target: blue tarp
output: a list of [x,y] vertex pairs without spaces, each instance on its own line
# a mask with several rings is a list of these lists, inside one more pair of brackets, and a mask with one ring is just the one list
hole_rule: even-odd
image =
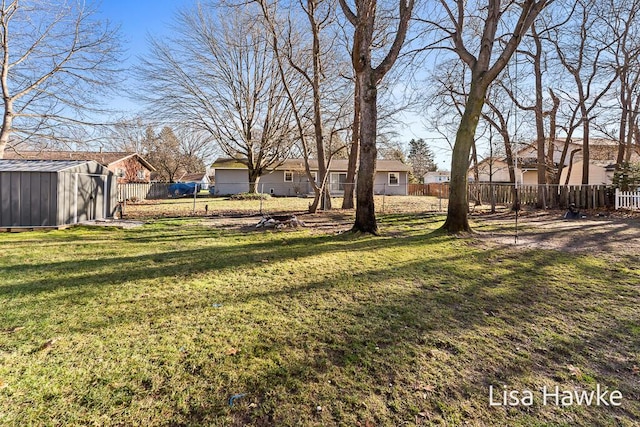
[[200,192],[200,184],[194,183],[175,183],[168,186],[169,195],[172,197],[178,197],[183,196],[192,195],[196,192]]

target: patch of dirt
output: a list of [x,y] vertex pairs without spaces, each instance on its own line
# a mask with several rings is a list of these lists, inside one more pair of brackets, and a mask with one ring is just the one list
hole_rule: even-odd
[[[307,213],[295,213],[298,220],[304,223],[303,228],[308,228],[312,234],[316,233],[329,234],[337,233],[345,231],[349,229],[353,222],[353,212],[343,211],[336,210],[326,214],[322,213],[311,214]],[[217,227],[246,232],[263,232],[270,229],[258,228],[256,226],[262,217],[261,215],[233,215],[225,216],[221,215],[204,218],[201,223],[206,226]],[[291,230],[296,228],[285,228],[279,230]]]
[[549,249],[572,252],[604,253],[626,255],[640,255],[640,215],[633,213],[621,213],[585,212],[586,218],[570,220],[563,218],[565,211],[533,211],[525,212],[519,216],[518,223],[517,242],[516,237],[515,214],[509,213],[481,215],[473,218],[479,223],[481,230],[483,225],[489,226],[495,230],[477,232],[478,241],[491,245],[507,246],[523,249]]
[[100,220],[94,220],[82,222],[81,225],[86,226],[111,227],[123,228],[125,229],[139,227],[146,223],[142,221],[122,219],[102,219]]
[[[493,214],[485,213],[476,213],[470,217],[476,223],[473,239],[476,243],[490,247],[508,247],[516,249],[547,249],[580,253],[595,253],[640,256],[640,213],[610,212],[585,212],[587,218],[572,220],[562,219],[565,211],[555,210],[523,210],[519,216],[517,237],[516,241],[515,213],[505,212]],[[336,210],[326,214],[324,213],[311,214],[303,212],[295,212],[297,217],[311,233],[336,234],[348,231],[353,223],[353,211],[344,211]],[[260,215],[231,215],[208,216],[202,219],[203,225],[245,232],[264,232],[265,229],[255,227],[261,219]],[[294,230],[296,228],[285,228],[278,231]]]

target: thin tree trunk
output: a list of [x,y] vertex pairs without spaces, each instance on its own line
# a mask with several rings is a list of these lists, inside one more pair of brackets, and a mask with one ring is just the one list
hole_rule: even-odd
[[2,126],[0,130],[0,159],[4,158],[4,152],[8,145],[12,131],[13,117],[13,100],[10,98],[7,87],[7,78],[5,68],[3,66],[2,77],[4,112]]
[[571,151],[570,155],[570,159],[569,161],[567,174],[564,185],[566,186],[570,184],[569,183],[572,171],[574,158],[575,154],[582,150],[583,149],[575,149]]
[[3,120],[2,127],[0,130],[0,159],[4,158],[4,154],[5,150],[8,145],[11,133],[12,121],[12,117],[5,113]]
[[[472,155],[471,155],[474,180],[476,183],[479,182],[479,176],[478,159],[476,143],[475,142],[475,137],[472,146]],[[475,206],[479,206],[482,205],[482,200],[481,189],[479,185],[476,185],[476,199]]]
[[584,120],[583,133],[583,145],[582,150],[583,158],[582,181],[581,181],[584,186],[589,184],[590,151],[589,153],[589,131],[590,125],[589,121],[585,116]]
[[551,89],[549,90],[553,101],[553,106],[549,112],[549,141],[546,160],[548,165],[547,170],[547,183],[552,184],[556,182],[556,178],[555,174],[560,172],[555,170],[555,163],[554,159],[556,143],[557,126],[556,122],[557,118],[557,114],[560,104],[560,100]]
[[358,163],[359,155],[360,129],[360,86],[357,79],[355,81],[354,108],[354,116],[352,128],[352,139],[348,161],[348,166],[344,191],[344,195],[342,207],[344,209],[354,209],[355,180]]
[[542,42],[536,30],[535,24],[533,24],[531,30],[535,47],[535,52],[532,56],[533,60],[535,81],[535,104],[534,108],[536,128],[537,156],[537,197],[536,208],[545,208],[544,186],[547,184],[546,167],[545,141],[543,101],[542,62]]

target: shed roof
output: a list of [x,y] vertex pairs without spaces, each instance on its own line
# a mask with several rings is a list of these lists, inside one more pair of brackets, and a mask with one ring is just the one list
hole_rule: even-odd
[[88,163],[87,161],[67,160],[24,160],[0,159],[0,172],[59,172]]
[[151,171],[157,170],[139,154],[135,152],[110,152],[70,151],[55,151],[43,150],[37,151],[23,150],[19,151],[11,150],[6,150],[4,154],[4,159],[29,160],[69,160],[86,161],[91,160],[108,167],[113,164],[131,158],[135,158],[148,169]]

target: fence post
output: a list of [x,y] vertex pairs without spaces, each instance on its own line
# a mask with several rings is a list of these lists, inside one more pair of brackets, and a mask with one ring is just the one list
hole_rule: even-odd
[[264,187],[264,183],[261,183],[261,187],[259,199],[260,200],[260,204],[259,212],[262,217],[263,213],[263,205]]
[[617,187],[615,190],[615,210],[617,210],[620,208],[619,199],[619,195],[620,191]]
[[387,183],[383,184],[383,190],[382,207],[382,214],[386,213],[385,212],[385,204],[386,188],[386,184]]

